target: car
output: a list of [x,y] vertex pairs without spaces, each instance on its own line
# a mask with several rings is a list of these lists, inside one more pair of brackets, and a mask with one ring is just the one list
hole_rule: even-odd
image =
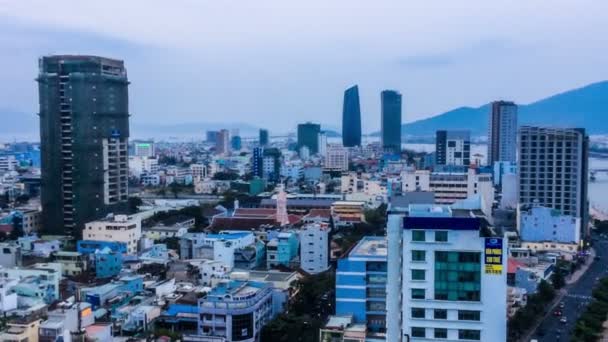
[[562,324],[566,324],[567,323],[567,319],[566,317],[562,317],[560,320],[560,321]]
[[562,316],[562,311],[560,310],[555,310],[553,313],[554,316]]
[[565,303],[564,302],[560,302],[559,307],[561,309],[563,309],[565,307]]

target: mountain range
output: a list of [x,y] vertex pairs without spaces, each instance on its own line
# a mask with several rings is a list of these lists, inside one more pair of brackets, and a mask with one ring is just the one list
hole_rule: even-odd
[[[537,125],[563,127],[579,127],[586,128],[589,134],[608,134],[608,81],[603,81],[568,91],[525,105],[519,105],[518,112],[518,120],[520,125]],[[433,136],[436,130],[443,129],[449,130],[464,129],[470,130],[473,136],[487,136],[489,114],[491,103],[478,107],[462,107],[425,119],[402,125],[402,135],[407,136]]]
[[[519,104],[519,125],[525,124],[566,127],[579,127],[586,128],[589,134],[608,134],[608,81],[603,81],[568,91],[528,104]],[[438,129],[470,129],[473,136],[487,136],[488,119],[490,108],[490,103],[477,107],[461,107],[421,120],[402,125],[402,135],[409,137],[432,137]],[[130,135],[134,138],[144,138],[153,137],[159,139],[179,137],[203,137],[205,130],[223,128],[240,130],[241,135],[248,136],[257,136],[258,128],[253,125],[241,123],[223,124],[198,122],[194,123],[165,125],[146,123],[132,122]],[[19,139],[34,141],[39,140],[38,127],[38,117],[34,114],[6,108],[0,108],[0,141]],[[338,129],[330,125],[324,127],[332,137],[339,136]],[[379,135],[378,131],[370,135]]]

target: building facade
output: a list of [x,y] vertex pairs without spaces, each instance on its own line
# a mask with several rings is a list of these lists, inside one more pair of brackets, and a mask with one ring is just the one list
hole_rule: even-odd
[[518,164],[519,204],[528,205],[536,204],[561,211],[565,215],[581,218],[581,227],[583,236],[588,233],[588,148],[589,140],[584,129],[552,128],[526,126],[522,126],[519,130],[518,152],[519,158]]
[[329,266],[329,233],[330,229],[327,224],[306,224],[300,231],[300,260],[302,269],[311,274],[319,273],[327,270]]
[[259,132],[259,145],[262,147],[264,147],[268,145],[269,143],[269,131],[266,129],[260,129]]
[[468,166],[471,164],[470,153],[470,131],[450,131],[440,130],[436,132],[436,165],[445,165]]
[[297,138],[297,144],[298,150],[305,146],[309,149],[310,154],[314,154],[318,153],[318,136],[320,132],[320,125],[308,122],[306,123],[298,125]]
[[87,223],[83,232],[83,238],[87,240],[124,243],[127,247],[127,254],[136,254],[138,250],[138,243],[142,236],[141,225],[141,218],[137,217],[130,217],[126,215],[114,215],[101,220],[93,221]]
[[345,258],[339,259],[336,275],[336,315],[348,315],[353,317],[353,323],[366,324],[368,333],[380,341],[385,340],[386,324],[386,309],[387,299],[386,295],[387,273],[387,241],[385,237],[363,237]]
[[388,221],[388,269],[387,298],[392,298],[387,304],[387,341],[426,341],[433,339],[480,341],[506,341],[507,335],[506,317],[507,311],[507,267],[506,246],[501,237],[493,236],[484,219],[467,213],[458,213],[446,206],[413,204],[404,212],[391,212]]
[[488,138],[488,143],[487,164],[492,166],[496,162],[502,161],[516,163],[517,142],[518,108],[516,104],[512,102],[502,101],[496,101],[492,103],[489,121]]
[[343,146],[348,147],[361,146],[361,114],[359,97],[358,86],[354,85],[346,90],[344,93],[343,107],[342,128],[342,136]]
[[348,149],[341,146],[329,145],[326,152],[325,156],[324,165],[324,169],[330,171],[348,171],[349,167],[349,156]]
[[127,202],[128,162],[127,158],[129,131],[128,86],[127,72],[122,61],[93,56],[78,56],[60,55],[42,57],[39,61],[40,70],[37,80],[39,86],[42,190],[41,199],[44,230],[50,233],[79,236],[86,222],[102,217],[109,212],[124,209]]
[[399,92],[392,90],[385,90],[381,92],[381,140],[383,149],[392,152],[399,152],[401,149],[401,139],[402,131],[401,133],[402,117],[402,96]]
[[216,153],[221,155],[225,155],[229,154],[230,150],[230,134],[228,130],[224,129],[223,129],[219,131],[218,131],[216,139]]
[[519,208],[519,228],[521,240],[528,242],[554,242],[578,245],[581,237],[580,222],[580,218],[562,214],[559,210],[548,208],[537,205]]

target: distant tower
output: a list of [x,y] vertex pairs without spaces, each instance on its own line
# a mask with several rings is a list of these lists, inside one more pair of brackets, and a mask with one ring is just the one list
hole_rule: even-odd
[[282,225],[283,226],[289,224],[289,221],[287,211],[287,195],[284,190],[283,185],[280,185],[278,194],[277,195],[277,204],[276,206],[277,210],[276,217],[276,221]]
[[385,90],[381,92],[381,138],[382,146],[385,151],[390,151],[393,153],[397,153],[401,151],[401,143],[402,105],[402,96],[399,92],[392,90]]
[[361,117],[358,87],[359,86],[355,85],[344,92],[343,113],[342,131],[343,145],[347,147],[361,146]]
[[512,102],[502,101],[496,101],[492,103],[489,121],[488,138],[488,165],[492,166],[495,162],[499,161],[516,162],[517,139],[518,119],[517,121],[518,109],[516,104]]

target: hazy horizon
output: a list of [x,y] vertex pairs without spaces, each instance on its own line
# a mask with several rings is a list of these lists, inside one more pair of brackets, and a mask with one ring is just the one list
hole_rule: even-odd
[[479,106],[496,99],[509,99],[523,104],[608,78],[607,47],[605,43],[608,3],[584,0],[573,3],[565,0],[514,4],[509,1],[488,2],[480,0],[412,4],[401,1],[334,1],[330,2],[314,1],[299,4],[263,0],[255,3],[185,1],[170,3],[155,1],[107,1],[100,3],[57,1],[0,1],[0,42],[7,53],[0,55],[4,66],[0,88],[0,107],[23,113],[37,113],[38,100],[36,83],[37,57],[48,54],[95,54],[124,60],[129,73],[132,122],[136,125],[194,123],[243,123],[280,132],[294,131],[297,122],[316,121],[334,130],[340,127],[343,91],[354,84],[359,84],[363,133],[378,131],[380,124],[380,90],[394,89],[403,93],[403,122],[415,121],[461,106]]

